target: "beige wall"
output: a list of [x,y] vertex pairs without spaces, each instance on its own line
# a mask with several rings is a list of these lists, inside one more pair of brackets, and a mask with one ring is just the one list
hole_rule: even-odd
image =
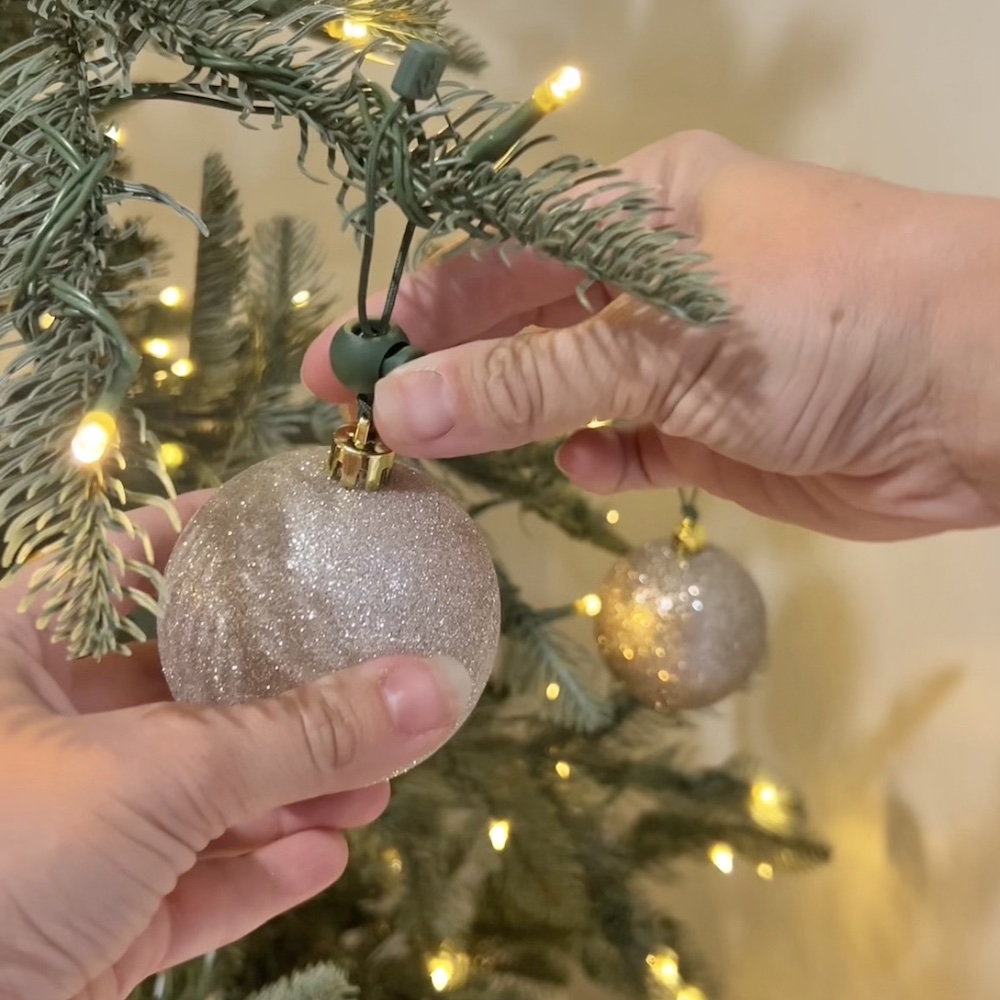
[[[1000,726],[1000,531],[883,547],[848,544],[765,523],[724,505],[712,504],[706,514],[716,539],[744,557],[766,591],[774,628],[772,665],[750,694],[729,702],[699,727],[699,754],[712,761],[736,749],[754,752],[806,791],[818,823],[838,852],[829,870],[768,885],[740,873],[728,879],[711,870],[694,875],[680,892],[702,944],[715,955],[735,1000],[878,1000],[999,996],[1000,882],[996,857],[1000,821]],[[567,146],[610,160],[678,127],[707,126],[762,149],[938,189],[1000,194],[1000,6],[977,0],[844,0],[837,4],[807,0],[456,0],[459,20],[483,40],[494,61],[485,81],[504,96],[519,96],[556,63],[578,61],[588,72],[587,98],[564,113],[559,126]],[[127,122],[137,177],[164,184],[190,202],[196,201],[199,155],[219,147],[229,156],[244,187],[250,218],[291,211],[330,221],[327,236],[342,296],[349,299],[355,258],[337,229],[332,189],[316,187],[295,174],[292,138],[246,133],[223,116],[150,108]],[[506,533],[514,567],[543,539],[552,555],[533,594],[554,601],[577,595],[580,579],[597,582],[607,562],[601,556],[560,543],[534,523],[496,522]],[[670,496],[631,496],[621,500],[624,530],[638,542],[672,527]],[[160,226],[182,248],[183,227],[161,215]],[[189,281],[190,263],[181,250],[174,274]]]

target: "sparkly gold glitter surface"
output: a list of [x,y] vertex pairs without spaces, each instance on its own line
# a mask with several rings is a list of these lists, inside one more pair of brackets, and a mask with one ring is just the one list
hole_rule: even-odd
[[714,703],[739,688],[762,661],[766,647],[766,615],[762,596],[746,570],[726,552],[709,545],[696,555],[679,554],[673,538],[647,544],[613,566],[601,590],[602,611],[594,620],[598,647],[604,661],[634,697],[661,712],[697,708]]
[[168,595],[159,628],[160,653],[166,678],[177,701],[226,704],[272,695],[359,662],[391,653],[452,656],[466,666],[474,682],[468,708],[471,712],[491,673],[499,643],[500,603],[496,574],[484,538],[472,519],[427,475],[399,463],[388,485],[374,493],[346,490],[328,478],[326,448],[310,447],[276,456],[234,477],[192,520],[177,543],[167,568]]

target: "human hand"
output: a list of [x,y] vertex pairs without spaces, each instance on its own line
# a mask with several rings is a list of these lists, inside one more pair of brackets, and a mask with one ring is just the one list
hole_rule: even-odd
[[[662,219],[693,235],[734,306],[733,319],[710,329],[691,328],[600,285],[587,293],[598,314],[587,314],[575,297],[581,275],[527,251],[514,250],[507,266],[496,251],[455,256],[419,271],[403,285],[394,317],[414,344],[432,353],[394,372],[377,385],[374,410],[379,433],[390,447],[415,458],[437,458],[502,449],[576,432],[560,451],[559,466],[580,486],[597,494],[644,487],[698,486],[764,515],[857,539],[890,539],[1000,522],[1000,305],[995,292],[1000,265],[1000,204],[992,200],[931,195],[828,169],[759,157],[708,133],[680,134],[644,150],[621,163],[624,174],[654,189],[674,211]],[[319,397],[340,402],[350,397],[330,371],[328,348],[335,326],[312,344],[303,366],[304,381]],[[628,429],[578,430],[596,417],[624,422]]]
[[[346,867],[347,849],[341,830],[370,823],[389,801],[386,778],[436,748],[451,731],[468,696],[466,671],[399,657],[338,672],[320,683],[265,701],[218,710],[170,703],[153,644],[138,646],[133,657],[71,662],[16,609],[26,582],[22,575],[0,595],[0,1000],[119,1000],[148,975],[220,947],[334,883]],[[163,564],[176,536],[163,513],[146,509],[135,516],[150,533],[159,564]],[[181,517],[188,520],[208,494],[191,494],[177,501]]]

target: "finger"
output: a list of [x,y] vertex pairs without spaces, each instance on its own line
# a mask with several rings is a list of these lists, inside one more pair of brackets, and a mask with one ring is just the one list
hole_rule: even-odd
[[[162,797],[177,796],[159,804],[180,837],[202,839],[205,845],[229,828],[281,806],[379,783],[427,757],[443,743],[472,707],[471,682],[466,669],[450,659],[421,660],[407,657],[394,657],[335,672],[323,681],[268,700],[226,708],[198,708],[186,705],[157,705],[131,714],[116,729],[126,774],[149,797],[151,765],[164,772],[153,793]],[[173,747],[169,759],[162,756],[162,746]]]
[[598,417],[634,421],[654,419],[652,410],[666,406],[671,395],[679,395],[693,381],[719,332],[699,330],[694,338],[683,325],[624,297],[615,300],[598,316],[576,326],[549,331],[530,331],[509,339],[466,344],[412,362],[380,381],[375,393],[375,417],[382,437],[388,446],[412,458],[440,458],[502,450],[571,433]]
[[389,803],[390,789],[388,781],[370,787],[326,796],[274,810],[255,820],[250,821],[233,828],[211,843],[201,854],[202,858],[217,857],[243,854],[296,833],[311,829],[347,830],[367,826],[380,817]]
[[773,520],[784,521],[819,532],[864,541],[885,541],[923,535],[937,514],[932,504],[925,519],[900,515],[896,504],[891,518],[870,506],[874,486],[868,479],[845,476],[799,477],[763,471],[730,458],[690,440],[664,436],[650,426],[634,431],[606,429],[581,431],[565,443],[556,457],[558,465],[581,489],[602,494],[649,488],[699,487],[711,495],[738,503],[747,510]]
[[702,446],[680,439],[668,439],[654,428],[648,426],[635,430],[623,430],[612,428],[588,429],[577,432],[562,445],[556,455],[557,464],[567,477],[584,490],[599,495],[654,488],[679,488],[697,486],[707,489],[708,480],[718,485],[715,469],[719,457]]
[[[474,340],[506,338],[530,326],[555,327],[576,323],[607,305],[611,294],[601,285],[588,288],[585,306],[576,293],[585,276],[554,260],[542,258],[529,249],[491,248],[478,253],[467,251],[420,270],[404,279],[392,320],[405,332],[411,343],[429,353]],[[308,348],[301,368],[302,381],[318,398],[333,402],[344,401],[353,395],[334,376],[329,357],[330,344],[337,330],[354,317],[348,315],[322,333]],[[378,316],[386,297],[383,292],[369,303],[370,314]]]
[[151,642],[131,646],[132,656],[109,656],[97,661],[89,659],[70,662],[68,692],[71,702],[78,713],[87,714],[124,709],[157,702],[172,701],[170,692],[162,673],[157,646]]
[[151,922],[116,969],[118,979],[131,989],[147,976],[218,949],[241,938],[274,917],[317,895],[336,881],[345,871],[349,852],[342,834],[327,830],[311,830],[297,833],[241,857],[202,861],[184,875],[154,915]]

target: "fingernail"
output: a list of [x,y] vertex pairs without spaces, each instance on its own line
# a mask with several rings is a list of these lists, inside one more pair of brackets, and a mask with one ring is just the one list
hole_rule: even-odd
[[382,691],[387,710],[395,728],[408,735],[417,735],[454,725],[467,706],[471,693],[472,685],[469,672],[457,661],[447,656],[424,661],[410,661],[393,666],[382,679]]
[[379,428],[395,442],[421,442],[434,440],[448,433],[455,425],[455,407],[451,388],[440,373],[430,370],[400,371],[380,380],[376,391],[375,414]]

